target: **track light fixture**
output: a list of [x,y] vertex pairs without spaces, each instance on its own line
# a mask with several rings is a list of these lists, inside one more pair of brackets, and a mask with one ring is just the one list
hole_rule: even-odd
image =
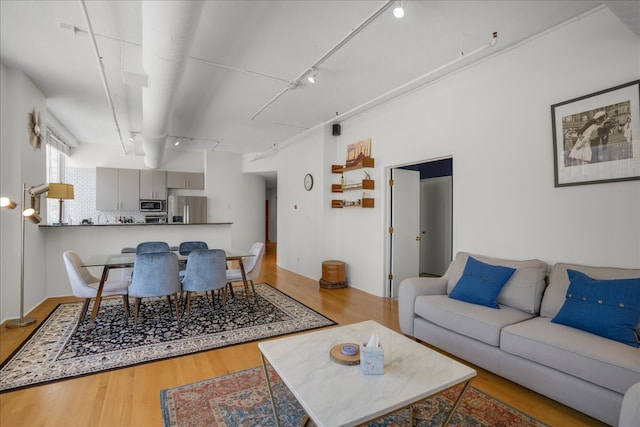
[[404,17],[405,15],[406,0],[398,0],[393,10],[393,14],[396,18],[400,19]]
[[316,81],[317,73],[318,73],[316,68],[312,68],[310,69],[310,73],[307,77],[308,82],[314,84]]

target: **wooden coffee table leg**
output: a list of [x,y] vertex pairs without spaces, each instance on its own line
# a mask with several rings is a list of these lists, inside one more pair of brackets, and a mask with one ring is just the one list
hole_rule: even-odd
[[269,394],[275,421],[277,427],[280,427],[280,424],[276,406],[275,403],[272,387],[270,379],[267,368],[266,361],[263,354],[261,353],[262,366],[268,387]]
[[449,423],[452,417],[460,404],[465,393],[471,383],[471,380],[467,381],[466,381],[464,386],[456,401],[452,407],[450,412],[443,424],[443,426],[447,426]]

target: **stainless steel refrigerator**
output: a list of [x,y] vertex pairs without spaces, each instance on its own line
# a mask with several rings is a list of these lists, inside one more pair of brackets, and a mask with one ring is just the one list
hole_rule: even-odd
[[168,219],[169,223],[179,223],[192,224],[207,223],[207,197],[189,196],[180,196],[172,195],[168,197]]

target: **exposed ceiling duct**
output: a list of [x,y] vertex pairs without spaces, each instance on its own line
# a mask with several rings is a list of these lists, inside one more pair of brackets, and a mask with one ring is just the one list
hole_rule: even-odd
[[200,1],[146,1],[142,3],[143,45],[143,67],[149,78],[148,87],[143,89],[143,140],[144,162],[150,168],[154,169],[160,166],[163,158],[174,99],[186,65],[192,43],[197,30],[204,2]]

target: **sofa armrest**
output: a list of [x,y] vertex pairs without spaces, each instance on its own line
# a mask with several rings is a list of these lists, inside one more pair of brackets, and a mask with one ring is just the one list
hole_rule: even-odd
[[410,336],[414,336],[414,307],[416,297],[426,295],[446,295],[448,279],[443,277],[438,277],[434,278],[409,278],[402,281],[399,286],[398,305],[399,322],[401,331],[405,334]]
[[618,427],[630,427],[637,426],[640,419],[640,383],[636,383],[630,387],[623,397],[621,410]]

